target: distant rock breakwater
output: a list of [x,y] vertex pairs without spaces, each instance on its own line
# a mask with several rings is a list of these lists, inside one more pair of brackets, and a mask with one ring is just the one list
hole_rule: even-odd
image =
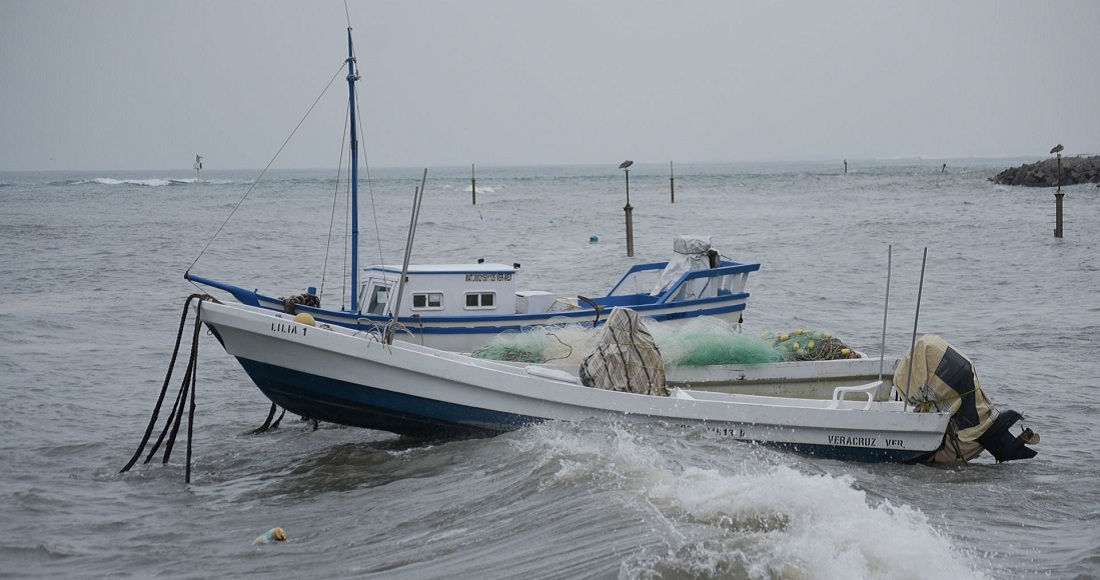
[[994,183],[1006,185],[1017,185],[1033,187],[1054,187],[1060,185],[1065,186],[1086,183],[1100,183],[1100,156],[1088,157],[1063,157],[1061,161],[1061,179],[1059,184],[1057,159],[1053,158],[1004,170],[995,176],[988,179]]

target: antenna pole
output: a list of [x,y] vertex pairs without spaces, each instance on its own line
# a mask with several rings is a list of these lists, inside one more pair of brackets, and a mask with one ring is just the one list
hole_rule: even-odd
[[908,375],[906,383],[906,393],[905,395],[903,409],[907,410],[909,396],[911,389],[912,370],[915,357],[915,344],[921,299],[927,254],[927,248],[925,246],[922,261],[922,265],[919,285],[915,318],[910,350],[909,355]]
[[880,381],[883,379],[886,338],[888,309],[890,289],[890,285],[892,265],[892,245],[888,245],[888,267],[886,285],[886,291],[884,311],[882,337],[880,355],[880,366],[878,378]]
[[421,185],[414,193],[414,200],[401,275],[397,285],[397,292],[391,316],[391,322],[387,327],[384,336],[384,343],[392,344],[395,325],[398,319],[405,281],[407,278],[414,237],[426,181],[427,167],[423,173]]

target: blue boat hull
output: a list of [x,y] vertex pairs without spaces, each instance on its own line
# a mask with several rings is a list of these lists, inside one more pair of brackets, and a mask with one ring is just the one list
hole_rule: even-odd
[[279,406],[307,418],[344,425],[378,430],[426,439],[461,437],[488,437],[543,421],[539,418],[488,410],[462,405],[447,403],[317,376],[238,357],[239,362],[264,395]]

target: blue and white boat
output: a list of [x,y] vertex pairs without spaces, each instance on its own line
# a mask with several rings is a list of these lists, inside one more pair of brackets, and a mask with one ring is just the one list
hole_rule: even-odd
[[[365,279],[349,309],[328,309],[302,301],[294,302],[187,273],[188,280],[228,292],[240,303],[289,313],[308,312],[316,321],[364,331],[378,331],[395,326],[393,308],[399,303],[396,338],[445,350],[469,352],[488,343],[495,336],[504,332],[518,332],[533,326],[565,324],[593,325],[601,323],[601,313],[617,306],[628,307],[655,321],[680,321],[699,316],[715,316],[737,323],[744,311],[749,294],[744,290],[748,274],[759,269],[759,264],[734,263],[723,259],[718,267],[682,272],[665,290],[651,291],[644,281],[671,268],[667,262],[634,265],[606,295],[594,297],[563,296],[547,291],[521,291],[516,289],[517,267],[500,264],[458,264],[410,265],[402,285],[402,266],[387,265],[365,268]],[[402,299],[394,299],[399,291]]]
[[670,261],[633,265],[610,291],[601,296],[587,297],[536,290],[521,290],[516,287],[518,264],[456,264],[408,265],[376,265],[360,271],[358,230],[358,142],[356,132],[355,82],[359,79],[349,27],[347,57],[350,123],[350,278],[349,303],[333,308],[321,304],[316,289],[307,282],[297,287],[305,292],[289,299],[259,292],[244,285],[224,282],[185,272],[186,279],[202,286],[227,292],[243,304],[279,311],[309,313],[316,321],[364,331],[397,330],[395,338],[442,349],[467,352],[485,345],[495,335],[534,326],[575,323],[599,325],[601,312],[617,306],[628,307],[655,321],[678,321],[700,316],[716,316],[738,323],[749,299],[745,287],[749,273],[759,270],[760,264],[731,261],[720,256],[706,236],[683,236],[674,240],[674,256]]

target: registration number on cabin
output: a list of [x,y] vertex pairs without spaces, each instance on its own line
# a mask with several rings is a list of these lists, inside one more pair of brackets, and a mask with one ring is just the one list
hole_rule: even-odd
[[512,273],[469,273],[465,275],[465,281],[470,282],[508,282],[512,281]]

